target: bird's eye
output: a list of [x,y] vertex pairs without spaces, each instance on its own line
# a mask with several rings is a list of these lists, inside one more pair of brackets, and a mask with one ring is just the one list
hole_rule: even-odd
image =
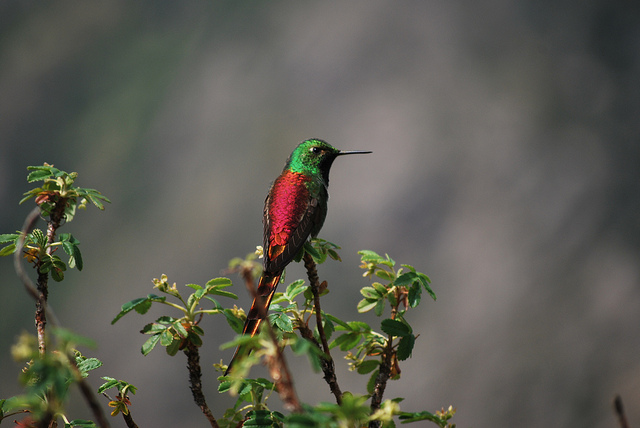
[[315,147],[315,146],[310,148],[310,152],[314,154],[317,154],[321,152],[321,149],[319,147]]

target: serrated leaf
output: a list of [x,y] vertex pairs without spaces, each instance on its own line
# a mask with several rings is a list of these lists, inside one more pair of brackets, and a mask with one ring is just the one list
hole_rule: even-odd
[[408,296],[409,306],[413,308],[417,307],[419,304],[421,300],[421,290],[422,292],[421,285],[418,283],[414,283],[409,289]]
[[130,301],[122,305],[120,313],[113,319],[111,323],[112,325],[129,312],[135,309],[139,314],[144,314],[148,311],[151,306],[152,302],[164,302],[166,299],[166,297],[161,297],[154,294],[150,294],[144,298],[138,298]]
[[227,391],[231,389],[231,387],[233,384],[233,382],[229,381],[223,381],[219,384],[218,388],[218,392],[222,393]]
[[99,368],[103,365],[102,361],[96,358],[88,358],[81,361],[76,360],[76,364],[83,377],[88,376],[88,372],[95,369]]
[[351,321],[347,323],[350,329],[354,331],[361,331],[368,332],[372,329],[371,328],[367,323],[359,321]]
[[361,261],[363,262],[376,263],[376,264],[381,262],[384,260],[380,255],[373,251],[367,250],[362,250],[357,253],[361,255]]
[[228,278],[224,277],[217,277],[219,278],[214,278],[208,281],[206,284],[207,287],[212,286],[222,286],[226,287],[232,285],[232,281]]
[[304,245],[304,250],[311,255],[315,262],[319,264],[323,262],[325,257],[316,250],[309,242],[310,241],[306,241]]
[[141,333],[146,334],[156,334],[160,333],[164,331],[168,328],[166,325],[164,325],[157,323],[150,323],[145,325],[141,331]]
[[335,327],[332,321],[325,316],[323,317],[324,331],[327,341],[330,340],[331,337],[335,331]]
[[222,312],[233,331],[238,334],[242,332],[244,324],[244,320],[241,319],[236,316],[231,309],[224,309]]
[[284,314],[277,314],[274,321],[275,325],[281,330],[285,332],[293,332],[293,325],[289,317]]
[[413,284],[416,281],[418,281],[418,275],[414,272],[409,272],[399,275],[394,282],[394,285],[399,286],[405,286]]
[[189,335],[189,333],[182,324],[181,322],[175,322],[174,324],[173,322],[173,327],[176,331],[180,337],[185,338]]
[[388,280],[389,281],[393,280],[394,277],[393,274],[387,271],[382,269],[379,269],[375,271],[375,275],[384,280]]
[[368,299],[363,299],[358,303],[357,308],[358,312],[361,313],[367,312],[374,308],[375,308],[378,303],[378,300]]
[[406,336],[411,334],[411,330],[409,326],[397,320],[386,319],[381,322],[381,330],[391,336],[402,337]]
[[141,350],[142,354],[146,356],[150,353],[160,340],[160,338],[161,334],[158,334],[151,336],[142,346]]
[[305,284],[304,280],[300,279],[298,279],[290,284],[287,288],[284,294],[288,300],[292,300],[298,295],[303,292],[304,292],[307,287]]
[[332,346],[338,346],[341,350],[345,352],[353,348],[358,345],[361,340],[362,336],[360,333],[346,333],[336,338],[332,344]]
[[0,256],[6,256],[10,255],[14,253],[16,249],[16,245],[15,244],[11,244],[7,246],[6,246],[1,249],[0,250]]
[[102,379],[108,381],[104,383],[98,388],[98,394],[102,394],[105,391],[119,384],[119,383],[120,382],[113,378],[107,377],[102,377]]
[[166,351],[168,355],[173,356],[177,354],[180,349],[181,341],[180,339],[174,338],[172,342],[166,347]]
[[403,361],[407,359],[411,356],[414,347],[415,341],[415,337],[412,333],[408,335],[401,338],[398,345],[397,354],[398,360]]
[[188,340],[196,346],[198,347],[202,346],[203,342],[202,343],[202,338],[198,335],[192,332],[188,334]]
[[375,315],[377,316],[381,316],[384,310],[385,300],[383,299],[379,300],[378,300],[375,306],[374,311]]
[[381,298],[382,296],[375,288],[371,287],[365,287],[361,288],[360,293],[367,299],[377,300]]
[[238,296],[234,293],[219,289],[208,290],[208,294],[217,295],[219,296],[231,298],[237,300]]
[[46,179],[50,177],[54,174],[53,170],[60,171],[56,169],[51,167],[27,167],[33,171],[27,175],[27,182],[30,183],[37,181],[41,181]]
[[14,242],[15,243],[20,236],[20,234],[0,234],[0,243]]
[[365,360],[358,366],[357,371],[360,374],[366,374],[376,369],[380,366],[380,361],[376,360]]

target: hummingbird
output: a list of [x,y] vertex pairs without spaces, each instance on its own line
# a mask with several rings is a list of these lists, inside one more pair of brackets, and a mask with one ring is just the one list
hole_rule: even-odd
[[[340,151],[321,139],[309,139],[300,143],[289,156],[282,172],[272,184],[266,198],[263,213],[263,272],[258,283],[257,292],[243,328],[243,334],[252,336],[256,334],[262,321],[262,314],[266,313],[284,270],[302,248],[308,238],[317,236],[323,225],[327,212],[329,173],[331,166],[336,158],[344,155],[373,153],[369,151]],[[238,346],[224,374],[228,374],[240,350]]]

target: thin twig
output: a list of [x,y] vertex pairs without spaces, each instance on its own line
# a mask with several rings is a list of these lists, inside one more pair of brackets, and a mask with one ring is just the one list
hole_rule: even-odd
[[[387,382],[391,376],[392,360],[393,354],[392,337],[388,336],[388,341],[383,354],[383,359],[380,365],[379,371],[375,381],[373,392],[371,399],[371,414],[375,413],[380,407]],[[374,420],[369,422],[369,428],[376,428],[380,427],[380,420]]]
[[622,400],[620,395],[616,395],[614,399],[614,411],[618,420],[619,424],[621,428],[630,428],[625,414],[623,405]]
[[[21,261],[22,252],[26,236],[31,230],[40,216],[40,207],[35,207],[26,218],[19,238],[16,244],[16,248],[14,254],[14,268],[17,275],[23,284],[27,292],[36,302],[37,310],[42,316],[42,320],[46,323],[47,317],[54,328],[59,325],[57,317],[51,307],[47,305],[46,296],[38,290],[24,270]],[[104,428],[109,428],[109,424],[93,393],[79,372],[75,363],[73,356],[67,355],[70,364],[76,372],[76,379],[83,395],[100,426]],[[39,339],[39,349],[41,353],[46,349],[40,342],[44,343],[44,338]],[[44,323],[41,330],[44,336]]]
[[[267,359],[268,366],[270,375],[276,384],[278,393],[285,407],[288,410],[299,413],[304,412],[294,387],[291,375],[287,366],[283,351],[279,345],[278,340],[267,317],[267,311],[264,305],[257,305],[259,312],[259,317],[263,320],[270,338],[276,350],[275,358]],[[246,287],[254,300],[259,298],[256,288],[254,285],[254,279],[250,269],[242,269],[241,274],[245,282]]]
[[310,283],[311,288],[314,299],[314,305],[318,330],[324,352],[327,356],[331,360],[330,349],[326,337],[322,320],[322,315],[320,307],[320,301],[319,280],[315,263],[312,257],[309,253],[305,252],[304,257],[304,263]]
[[[342,404],[342,393],[337,381],[334,362],[330,354],[330,350],[324,328],[322,317],[322,312],[320,306],[320,291],[319,280],[315,263],[312,257],[309,253],[305,252],[303,259],[304,263],[310,283],[310,287],[314,298],[314,310],[316,314],[316,321],[319,335],[324,353],[321,357],[321,364],[325,381],[329,384],[331,391],[335,397],[338,404]],[[317,344],[317,341],[313,341]]]
[[[375,381],[373,391],[371,398],[371,415],[381,407],[382,399],[388,381],[391,376],[394,353],[393,344],[393,336],[388,334],[387,343],[383,352],[383,355],[378,374]],[[392,305],[390,318],[395,320],[398,310],[398,306],[400,303],[400,290],[396,290],[396,305]],[[380,420],[374,420],[369,422],[369,428],[377,428],[381,426]]]

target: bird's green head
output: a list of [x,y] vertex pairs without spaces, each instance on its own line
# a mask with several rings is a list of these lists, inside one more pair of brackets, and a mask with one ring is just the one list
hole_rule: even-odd
[[318,175],[322,176],[326,184],[328,184],[328,175],[332,164],[336,157],[348,154],[372,153],[368,151],[341,151],[335,148],[325,141],[318,139],[308,139],[299,144],[290,155],[285,166],[285,170],[296,172],[308,175]]

